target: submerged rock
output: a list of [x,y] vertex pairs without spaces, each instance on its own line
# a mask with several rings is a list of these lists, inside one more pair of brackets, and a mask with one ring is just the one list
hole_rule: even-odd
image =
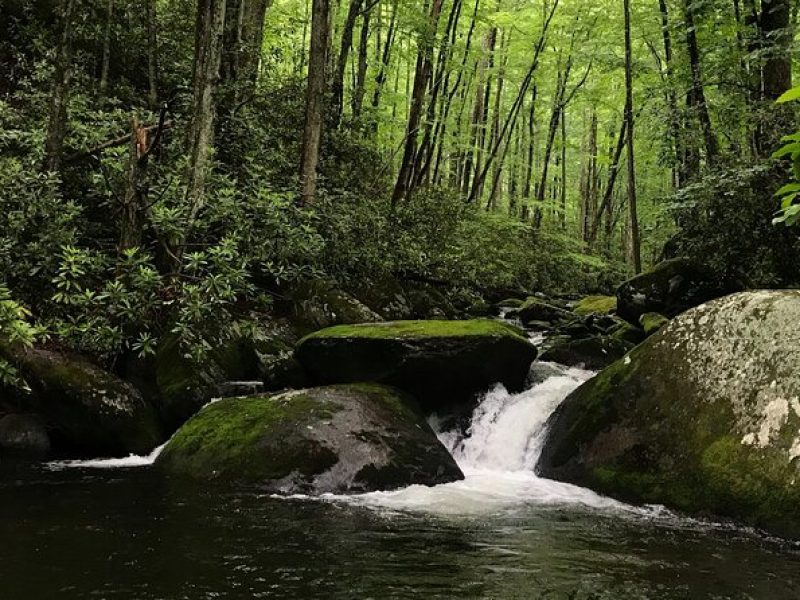
[[163,433],[154,408],[146,401],[134,386],[80,357],[40,349],[3,346],[2,353],[16,365],[32,392],[17,400],[23,409],[41,416],[51,430],[50,437],[54,446],[66,453],[110,456],[147,453],[164,440]]
[[8,454],[30,456],[39,456],[46,455],[50,449],[50,440],[45,426],[41,419],[35,415],[25,414],[8,414],[0,419],[0,454]]
[[352,384],[297,390],[273,396],[265,395],[222,400],[207,406],[180,429],[157,459],[156,466],[165,472],[204,481],[211,480],[256,484],[270,491],[282,493],[347,493],[394,489],[414,484],[433,485],[463,479],[463,474],[409,397],[395,389],[373,384]]
[[655,312],[671,318],[699,304],[724,295],[726,291],[715,280],[713,275],[706,268],[687,258],[676,258],[659,263],[650,271],[641,274],[623,283],[617,290],[617,314],[632,324],[639,325],[639,318],[646,313]]
[[538,467],[543,475],[585,486],[630,501],[662,504],[685,511],[730,517],[784,536],[800,537],[800,355],[800,291],[760,291],[734,295],[702,305],[679,316],[625,357],[576,390],[560,407],[552,419],[548,439]]
[[301,340],[296,351],[298,359],[316,384],[346,383],[364,381],[388,384],[407,391],[417,398],[426,412],[469,406],[476,395],[500,382],[513,392],[523,389],[530,365],[536,356],[536,349],[517,328],[499,321],[487,320],[466,321],[410,321],[335,327],[314,333]]

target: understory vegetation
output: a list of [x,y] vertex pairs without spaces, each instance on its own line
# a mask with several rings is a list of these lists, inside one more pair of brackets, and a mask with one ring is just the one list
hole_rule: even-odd
[[[430,284],[466,303],[518,294],[609,293],[626,277],[667,257],[688,256],[706,263],[720,280],[748,286],[788,287],[800,281],[800,244],[794,231],[775,227],[776,193],[788,181],[790,169],[775,152],[794,127],[794,105],[773,103],[790,88],[797,5],[786,0],[617,2],[410,0],[144,0],[2,0],[0,62],[0,330],[11,342],[42,342],[84,352],[111,366],[127,355],[152,356],[164,335],[177,335],[186,355],[197,358],[230,336],[254,335],[284,291],[299,282],[323,278],[351,291],[389,280]],[[0,362],[0,379],[13,380],[13,367]]]

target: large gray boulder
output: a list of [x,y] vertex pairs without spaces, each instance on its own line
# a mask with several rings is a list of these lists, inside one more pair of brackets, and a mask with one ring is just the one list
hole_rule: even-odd
[[181,428],[169,442],[157,460],[156,467],[167,473],[200,481],[249,484],[277,493],[344,493],[389,490],[414,484],[431,485],[463,479],[462,473],[409,397],[395,389],[373,384],[353,384],[292,391],[273,396],[266,395],[222,400],[207,406]]
[[314,333],[301,340],[296,351],[296,356],[316,385],[368,381],[395,386],[412,394],[428,412],[470,406],[476,395],[500,382],[513,392],[523,389],[530,365],[536,356],[536,349],[517,328],[498,321],[481,319],[466,321],[405,321],[334,327]]
[[628,501],[663,504],[686,512],[731,517],[784,536],[800,537],[800,291],[759,291],[737,294],[696,307],[678,317],[622,359],[576,390],[552,417],[548,439],[538,467],[542,475],[586,486]]

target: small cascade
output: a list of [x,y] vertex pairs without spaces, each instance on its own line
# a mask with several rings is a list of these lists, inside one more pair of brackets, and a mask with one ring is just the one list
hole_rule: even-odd
[[455,515],[495,513],[532,505],[552,506],[575,505],[626,512],[639,510],[580,487],[539,477],[533,471],[542,451],[548,418],[563,400],[582,383],[592,376],[592,372],[553,364],[548,366],[549,375],[520,394],[510,394],[501,385],[488,392],[473,413],[470,426],[465,434],[455,431],[439,432],[439,437],[452,454],[465,475],[465,480],[433,487],[414,486],[391,492],[375,492],[354,497],[347,500],[372,507]]

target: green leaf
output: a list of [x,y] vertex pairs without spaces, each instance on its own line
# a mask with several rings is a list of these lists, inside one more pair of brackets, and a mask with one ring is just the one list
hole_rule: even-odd
[[778,98],[776,102],[780,104],[800,99],[800,86],[788,90]]

